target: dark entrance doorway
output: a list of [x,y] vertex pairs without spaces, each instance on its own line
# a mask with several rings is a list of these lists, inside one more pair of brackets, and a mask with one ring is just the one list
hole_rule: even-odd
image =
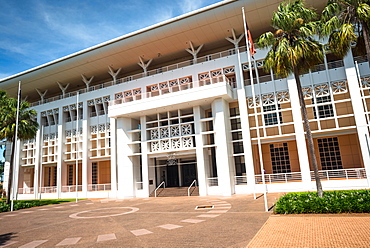
[[183,163],[181,166],[182,173],[182,178],[183,186],[188,187],[196,178],[197,180],[196,166],[196,162],[193,160],[189,161],[183,161]]
[[189,187],[192,182],[197,179],[196,162],[195,158],[175,158],[177,159],[167,160],[164,168],[159,171],[160,175],[161,175],[160,182],[165,181],[166,183],[166,187]]

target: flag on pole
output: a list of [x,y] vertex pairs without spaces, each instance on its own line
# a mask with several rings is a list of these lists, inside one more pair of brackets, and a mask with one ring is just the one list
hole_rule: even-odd
[[248,43],[249,47],[248,45],[250,52],[251,56],[253,57],[256,52],[256,51],[253,40],[251,33],[248,27],[247,21],[245,21],[245,26],[246,30],[247,40],[249,44]]

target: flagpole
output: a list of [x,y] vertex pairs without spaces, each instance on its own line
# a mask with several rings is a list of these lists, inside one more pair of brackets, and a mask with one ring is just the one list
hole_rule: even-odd
[[76,147],[76,180],[76,204],[78,201],[78,164],[79,148],[78,150],[79,144],[79,124],[78,126],[79,118],[79,113],[78,109],[79,99],[79,92],[77,92],[76,103]]
[[[257,133],[256,131],[257,135],[258,150],[260,161],[260,166],[264,191],[264,201],[265,209],[266,213],[268,211],[268,207],[266,191],[264,167],[263,166],[262,150],[259,131],[259,125],[257,113],[256,100],[256,96],[254,87],[253,76],[251,57],[251,53],[252,45],[252,36],[251,38],[247,29],[247,26],[245,14],[244,7],[242,7],[242,11],[244,28],[246,43],[247,49],[247,53],[249,69],[251,86],[252,91],[253,103]],[[260,104],[262,104],[262,99],[260,99]]]
[[15,135],[13,139],[13,142],[16,142],[14,146],[14,155],[13,162],[14,160],[12,167],[13,165],[13,173],[12,178],[13,176],[12,182],[13,180],[12,186],[11,193],[12,191],[11,210],[12,211],[13,211],[14,205],[15,184],[15,180],[16,170],[17,166],[16,165],[18,160],[16,159],[17,157],[17,149],[18,135],[19,117],[20,98],[21,92],[21,81],[19,81],[18,90],[17,106],[16,115],[16,122]]

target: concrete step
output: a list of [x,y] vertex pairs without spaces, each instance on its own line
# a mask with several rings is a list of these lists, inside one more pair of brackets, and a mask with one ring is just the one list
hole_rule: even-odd
[[[183,196],[187,196],[188,194],[188,187],[169,187],[167,188],[162,188],[157,190],[157,197],[170,197]],[[191,196],[198,196],[199,194],[199,188],[197,187],[192,187],[190,191]],[[150,197],[154,197],[154,192],[152,192],[150,196]]]

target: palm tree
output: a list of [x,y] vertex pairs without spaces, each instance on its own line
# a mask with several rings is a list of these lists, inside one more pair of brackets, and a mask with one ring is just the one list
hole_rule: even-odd
[[322,12],[322,16],[321,19],[323,23],[321,34],[324,36],[329,36],[329,43],[328,41],[329,48],[333,53],[339,57],[344,57],[350,49],[352,42],[356,41],[356,49],[361,53],[365,53],[369,62],[369,68],[370,66],[370,39],[369,35],[370,15],[370,0],[330,0]]
[[36,135],[38,128],[38,124],[36,120],[36,111],[30,108],[30,104],[25,101],[21,101],[19,105],[18,132],[16,139],[15,134],[17,114],[17,107],[18,103],[17,99],[9,97],[7,95],[4,91],[0,91],[0,140],[5,139],[10,142],[12,142],[11,156],[8,182],[7,203],[8,204],[10,203],[10,199],[11,191],[13,180],[13,168],[15,147],[17,140],[26,140],[33,139]]
[[308,119],[307,112],[299,76],[307,71],[315,65],[323,62],[323,46],[311,37],[317,33],[318,22],[316,22],[317,14],[311,9],[306,8],[302,0],[297,0],[293,2],[284,2],[279,5],[277,12],[274,12],[271,22],[272,26],[275,30],[274,32],[267,32],[263,34],[256,40],[259,47],[270,49],[264,60],[264,67],[266,71],[272,71],[279,76],[286,77],[293,73],[297,86],[302,115],[307,139],[311,163],[314,171],[318,196],[322,197],[323,193],[321,183],[319,176],[312,135]]

